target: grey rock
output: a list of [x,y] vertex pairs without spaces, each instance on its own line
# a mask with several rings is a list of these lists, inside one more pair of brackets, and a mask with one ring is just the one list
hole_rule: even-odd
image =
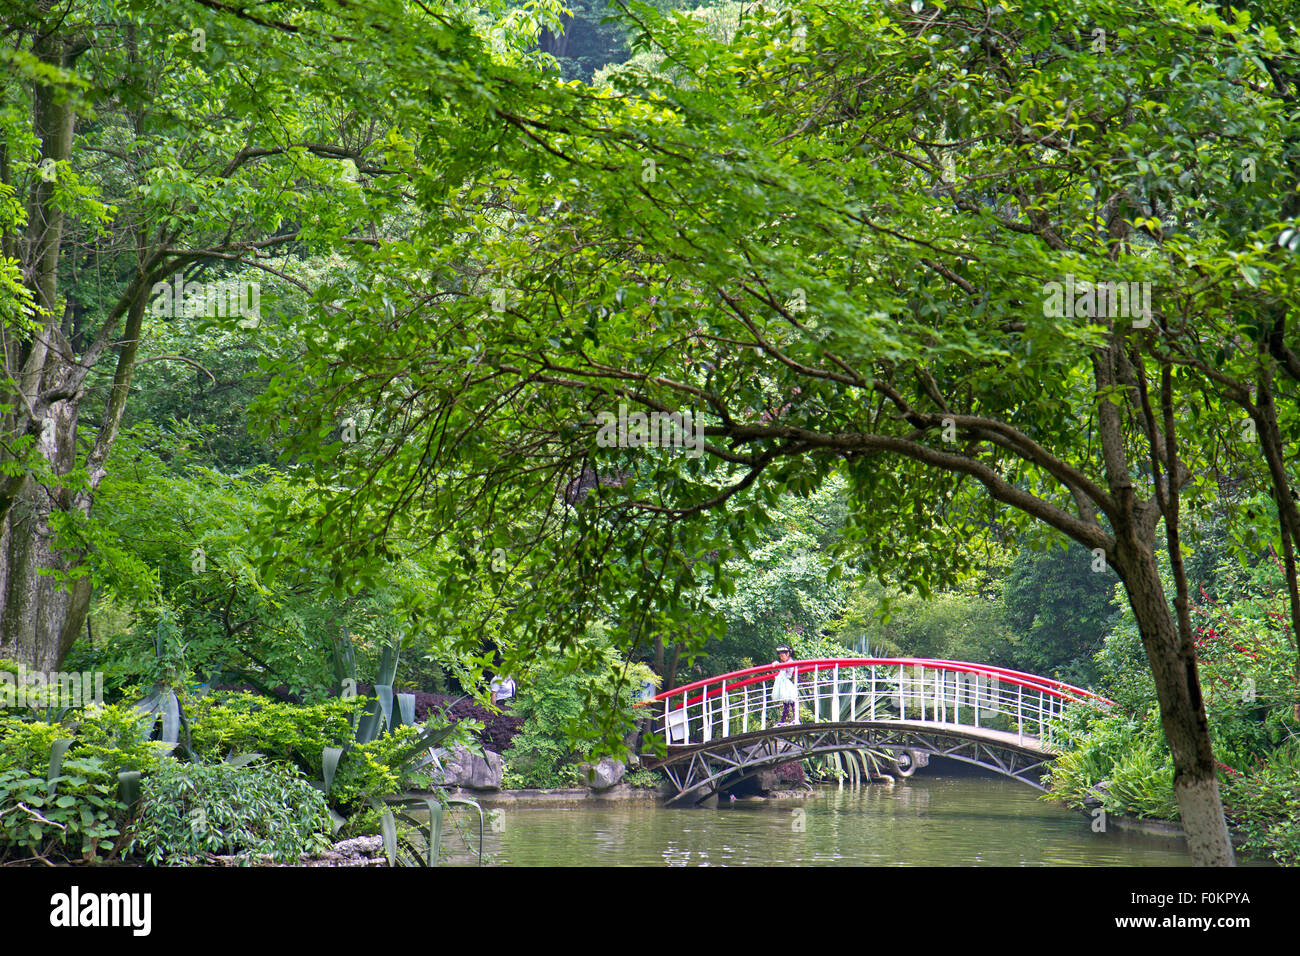
[[484,751],[483,756],[478,756],[462,746],[458,746],[443,761],[443,771],[434,771],[433,782],[451,787],[462,787],[478,790],[500,790],[506,766],[501,755],[491,751]]
[[299,861],[290,863],[276,863],[264,855],[250,859],[243,855],[206,855],[207,862],[214,866],[241,866],[250,863],[260,866],[275,867],[370,867],[387,865],[381,837],[376,835],[359,837],[341,841],[316,855],[304,855]]
[[370,867],[387,865],[381,836],[375,835],[358,837],[341,841],[315,857],[305,857],[300,865],[310,867]]
[[583,771],[589,787],[594,790],[606,790],[618,784],[622,779],[626,771],[626,765],[622,762],[609,757],[604,757],[595,764],[583,764]]
[[341,841],[333,845],[327,852],[346,859],[353,859],[365,857],[375,857],[383,855],[383,848],[382,837],[378,835],[358,837]]

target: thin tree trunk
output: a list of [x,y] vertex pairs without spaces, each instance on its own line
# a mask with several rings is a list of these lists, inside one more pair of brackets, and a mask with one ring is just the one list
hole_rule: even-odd
[[[1300,688],[1300,589],[1297,585],[1294,549],[1294,543],[1300,540],[1300,511],[1294,497],[1284,458],[1284,449],[1277,418],[1277,408],[1273,393],[1273,369],[1266,366],[1261,372],[1257,384],[1257,400],[1252,415],[1261,449],[1268,467],[1278,512],[1291,621],[1291,637],[1294,650],[1293,672],[1297,688]],[[1300,722],[1300,700],[1293,707],[1293,718]]]
[[[1155,531],[1162,509],[1160,505],[1139,500],[1133,486],[1119,406],[1105,400],[1098,406],[1098,427],[1107,481],[1116,503],[1112,565],[1123,582],[1136,619],[1157,692],[1162,725],[1175,765],[1174,789],[1193,864],[1203,866],[1233,866],[1235,861],[1218,788],[1209,729],[1185,604],[1179,610],[1179,623],[1172,617],[1154,553]],[[1169,489],[1176,489],[1179,473],[1172,434],[1162,449],[1143,381],[1141,393],[1158,499],[1168,507],[1167,496],[1160,490],[1160,452],[1165,454]],[[1094,357],[1098,390],[1122,384],[1119,367],[1125,358],[1117,342]],[[1168,428],[1171,409],[1170,387],[1164,387],[1162,398]],[[1175,511],[1173,544],[1177,545],[1177,516]]]
[[[1290,609],[1292,642],[1297,648],[1297,653],[1293,663],[1293,672],[1295,685],[1300,689],[1300,587],[1297,582],[1297,573],[1294,544],[1287,527],[1283,525],[1280,529],[1283,551],[1284,570],[1288,594],[1288,601]],[[1293,706],[1293,719],[1300,723],[1300,699]]]
[[1204,866],[1232,866],[1235,860],[1222,806],[1195,656],[1180,638],[1161,583],[1154,552],[1140,544],[1132,534],[1117,536],[1115,568],[1125,585],[1155,682],[1164,733],[1172,754],[1175,768],[1174,788],[1193,863]]

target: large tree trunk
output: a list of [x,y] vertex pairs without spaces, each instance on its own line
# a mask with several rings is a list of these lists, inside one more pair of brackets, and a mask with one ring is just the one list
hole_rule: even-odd
[[573,17],[563,17],[564,28],[563,32],[557,34],[544,27],[539,33],[539,47],[541,51],[552,55],[558,58],[564,57],[566,53],[568,40],[568,31],[573,22]]
[[[1252,416],[1262,451],[1268,466],[1278,512],[1291,623],[1291,639],[1295,653],[1292,662],[1294,681],[1300,688],[1300,584],[1297,579],[1294,544],[1300,541],[1300,510],[1295,499],[1285,459],[1285,446],[1278,421],[1278,412],[1273,392],[1274,369],[1266,365],[1259,374],[1256,391],[1257,400]],[[1300,721],[1300,699],[1293,706],[1293,719]],[[1276,334],[1279,343],[1283,345],[1280,327]]]
[[[79,360],[60,323],[64,312],[58,294],[59,263],[64,239],[64,213],[54,198],[59,174],[71,157],[76,118],[67,92],[54,85],[36,84],[33,99],[34,130],[40,140],[42,163],[52,162],[55,175],[38,177],[30,196],[24,258],[41,326],[15,349],[6,335],[6,368],[20,369],[12,390],[0,398],[12,408],[1,423],[7,436],[30,435],[36,444],[33,453],[42,467],[33,473],[23,465],[20,475],[0,489],[0,658],[14,660],[34,671],[56,671],[83,627],[91,594],[89,579],[68,581],[65,574],[85,558],[81,553],[56,548],[57,516],[62,513],[88,514],[95,487],[103,477],[102,465],[115,436],[136,351],[144,298],[130,315],[136,322],[129,341],[123,346],[106,416],[89,461],[89,488],[64,487],[61,482],[77,465],[77,430],[88,363]],[[52,31],[36,44],[33,52],[46,64],[69,68],[86,46]]]
[[[83,626],[89,595],[88,579],[65,583],[61,577],[80,561],[81,554],[56,549],[54,517],[72,504],[71,494],[57,487],[30,477],[0,526],[0,657],[24,664],[32,671],[55,671]],[[40,454],[54,475],[66,475],[75,465],[76,404],[64,401],[51,405],[40,438]],[[81,601],[74,599],[74,592],[85,592]],[[82,615],[69,614],[81,605]]]
[[1172,753],[1175,769],[1174,788],[1193,863],[1204,866],[1234,866],[1234,856],[1221,802],[1195,655],[1192,646],[1184,646],[1169,609],[1153,551],[1139,543],[1134,533],[1116,535],[1115,569],[1124,582],[1155,682],[1165,737]]
[[72,597],[67,587],[45,571],[63,572],[70,564],[53,546],[51,523],[52,509],[42,500],[44,489],[38,486],[22,496],[7,520],[6,550],[3,559],[8,569],[3,614],[0,618],[0,657],[25,664],[30,671],[49,672],[57,670],[64,653],[62,638]]

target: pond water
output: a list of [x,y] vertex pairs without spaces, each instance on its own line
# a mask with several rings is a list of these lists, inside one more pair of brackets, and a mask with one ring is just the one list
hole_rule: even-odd
[[[799,802],[770,801],[726,803],[718,809],[669,809],[648,804],[557,808],[504,808],[494,815],[496,831],[485,833],[484,848],[492,864],[510,866],[942,865],[1045,866],[1183,866],[1189,862],[1179,840],[1110,828],[1093,833],[1091,817],[1042,800],[1034,789],[997,777],[919,774],[894,786],[820,787],[812,798]],[[477,859],[449,827],[446,837],[454,853],[451,864],[470,865]],[[470,842],[477,847],[477,817]]]

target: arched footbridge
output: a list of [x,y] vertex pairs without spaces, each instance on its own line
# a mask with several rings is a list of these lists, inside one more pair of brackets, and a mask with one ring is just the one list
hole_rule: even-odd
[[904,775],[932,754],[984,767],[1043,790],[1038,777],[1056,755],[1051,722],[1071,707],[1110,708],[1112,702],[1089,691],[1048,678],[992,666],[947,660],[898,658],[849,658],[795,661],[783,666],[787,674],[795,673],[799,701],[793,722],[781,723],[782,705],[773,698],[773,685],[781,666],[765,665],[708,678],[664,692],[640,704],[652,711],[652,735],[666,745],[666,753],[642,755],[646,765],[664,772],[677,790],[668,803],[691,806],[766,769],[817,755],[860,750],[888,751]]

